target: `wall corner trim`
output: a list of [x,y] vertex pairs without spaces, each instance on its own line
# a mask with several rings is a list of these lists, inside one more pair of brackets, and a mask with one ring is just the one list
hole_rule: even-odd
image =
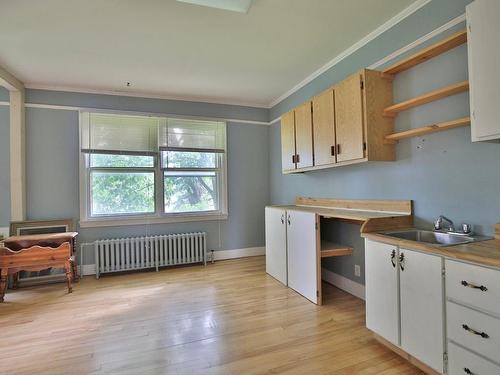
[[322,280],[359,298],[365,300],[365,286],[359,283],[353,281],[345,277],[335,273],[323,267],[321,271],[322,275]]

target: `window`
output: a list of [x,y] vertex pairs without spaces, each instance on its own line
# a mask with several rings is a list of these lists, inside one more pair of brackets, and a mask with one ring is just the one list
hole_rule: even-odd
[[81,220],[84,225],[93,225],[97,222],[113,225],[121,223],[160,222],[225,218],[227,214],[226,179],[226,124],[221,122],[81,112],[80,119],[81,163]]

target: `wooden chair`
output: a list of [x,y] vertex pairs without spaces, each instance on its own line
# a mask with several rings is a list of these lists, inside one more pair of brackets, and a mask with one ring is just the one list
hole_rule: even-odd
[[38,245],[16,251],[6,248],[0,248],[0,302],[4,302],[4,297],[7,286],[7,279],[9,275],[14,275],[21,271],[38,271],[49,268],[61,268],[65,270],[67,282],[68,293],[72,293],[72,278],[73,280],[71,261],[71,246],[69,242],[65,242],[56,248],[38,246]]

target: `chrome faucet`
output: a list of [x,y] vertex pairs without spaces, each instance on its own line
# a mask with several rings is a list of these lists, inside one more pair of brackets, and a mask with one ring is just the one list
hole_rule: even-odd
[[434,225],[435,230],[444,230],[443,225],[443,221],[447,222],[448,224],[448,226],[447,231],[452,232],[456,231],[455,230],[453,221],[442,215],[441,214],[435,222]]
[[[456,231],[454,225],[453,221],[446,217],[442,215],[440,215],[434,224],[434,229],[437,231],[444,231],[456,234],[472,234],[472,228],[470,224],[464,223],[460,226],[462,226],[462,231]],[[446,222],[448,225],[447,229],[443,227],[443,222]]]

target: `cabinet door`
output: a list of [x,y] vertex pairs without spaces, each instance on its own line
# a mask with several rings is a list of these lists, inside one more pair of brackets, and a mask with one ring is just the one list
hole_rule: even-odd
[[392,343],[399,346],[399,330],[398,283],[397,250],[396,246],[365,240],[365,279],[366,307],[366,324],[368,328]]
[[297,161],[296,159],[297,168],[313,167],[313,139],[311,102],[306,102],[295,109],[295,120],[296,142],[296,147]]
[[282,158],[282,167],[283,171],[292,170],[296,168],[295,161],[295,156],[296,152],[295,145],[295,116],[294,111],[289,111],[291,112],[286,113],[281,116],[281,136]]
[[265,207],[265,232],[266,254],[266,272],[273,277],[287,286],[287,260],[286,237],[286,212],[284,209],[271,207]]
[[335,118],[337,151],[337,162],[359,159],[364,158],[364,149],[363,145],[364,141],[363,103],[362,90],[361,86],[362,82],[362,76],[358,73],[349,77],[335,86]]
[[471,129],[472,141],[480,141],[496,139],[500,138],[500,124],[498,120],[498,103],[500,99],[500,93],[498,89],[500,82],[498,71],[498,63],[500,59],[500,48],[498,42],[500,38],[500,26],[497,18],[500,13],[500,0],[480,0],[469,4],[466,9],[468,28],[468,52],[471,116]]
[[443,307],[444,303],[443,292],[442,257],[417,252],[400,248],[400,292],[401,314],[401,346],[405,351],[434,369],[441,373],[443,369],[444,338],[443,323]]
[[315,303],[321,303],[320,298],[320,272],[318,259],[317,234],[316,225],[317,221],[317,217],[315,213],[287,210],[287,226],[288,272],[288,286]]
[[313,128],[314,150],[314,165],[321,165],[334,164],[336,160],[335,155],[335,123],[334,100],[334,90],[329,90],[313,98]]

